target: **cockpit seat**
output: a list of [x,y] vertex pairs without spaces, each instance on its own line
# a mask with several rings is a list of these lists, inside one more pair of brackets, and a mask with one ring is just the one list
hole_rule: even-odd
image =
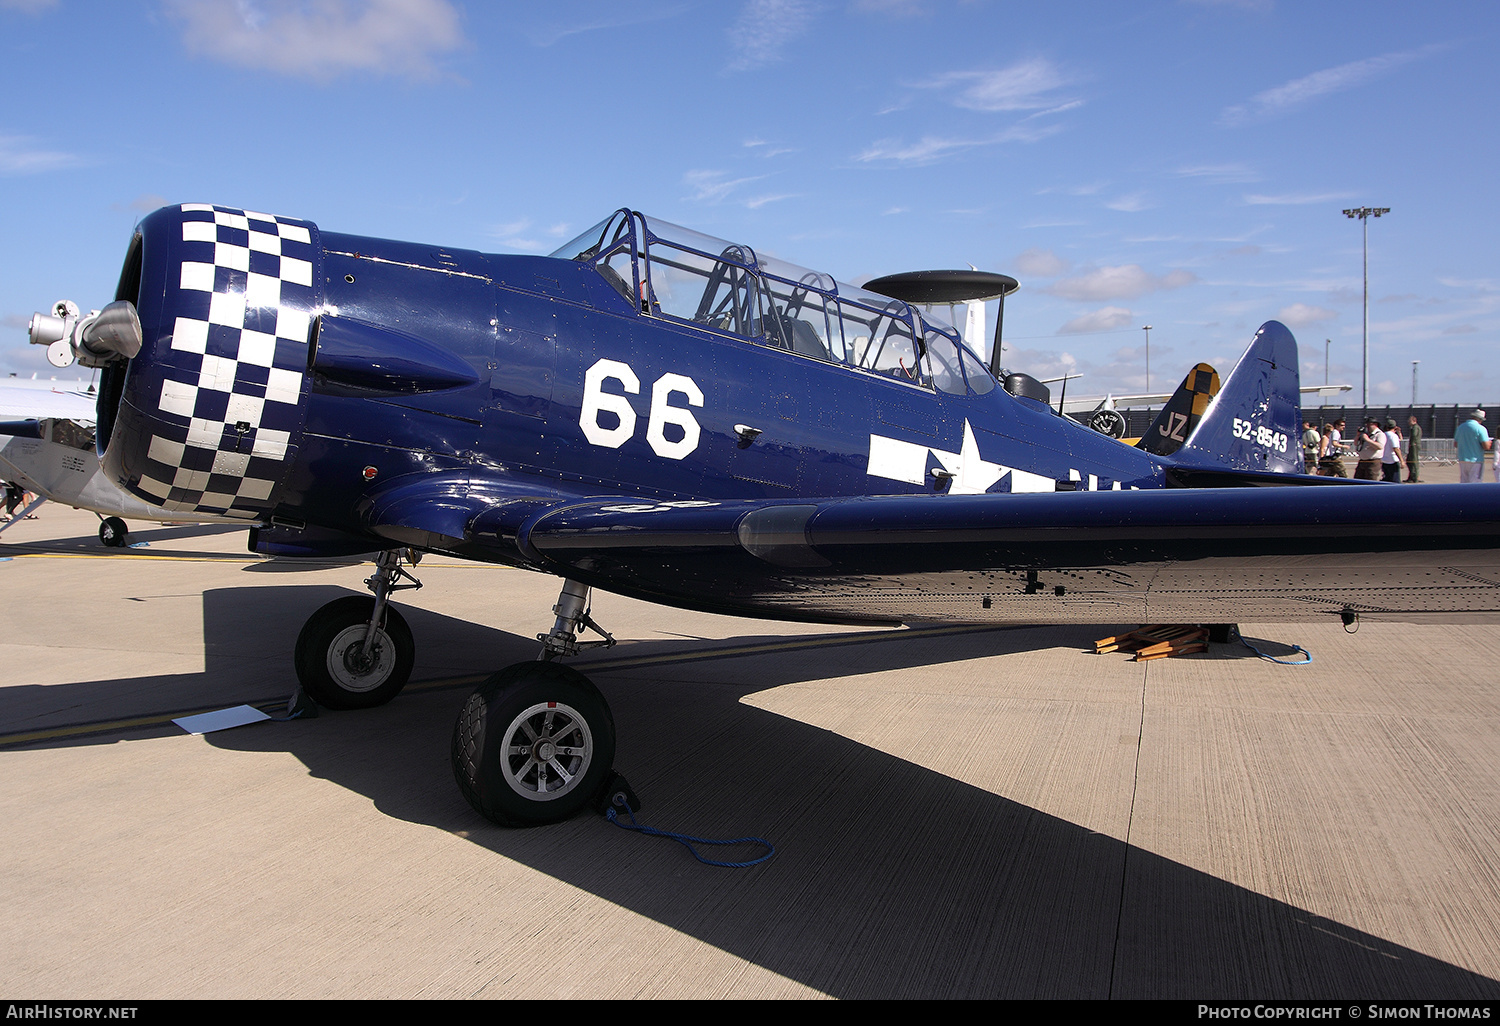
[[795,319],[789,321],[792,338],[791,350],[798,354],[827,362],[831,362],[831,356],[826,346],[814,327],[807,320]]

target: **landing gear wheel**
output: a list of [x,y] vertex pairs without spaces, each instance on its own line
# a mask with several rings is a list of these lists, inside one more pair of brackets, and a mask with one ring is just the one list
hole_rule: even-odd
[[127,524],[120,518],[112,516],[101,521],[98,534],[101,543],[107,547],[123,547],[127,544],[128,530]]
[[1116,439],[1124,438],[1127,428],[1126,420],[1122,414],[1114,410],[1098,410],[1093,413],[1088,421],[1088,425],[1092,430]]
[[571,668],[557,663],[533,662],[512,665],[496,673],[470,695],[456,720],[450,757],[458,786],[474,810],[501,826],[519,827],[561,822],[593,802],[606,783],[613,766],[616,742],[613,718],[606,701],[589,679]]
[[406,683],[414,663],[414,644],[410,630],[398,610],[387,604],[382,624],[378,625],[370,654],[363,651],[366,631],[374,606],[374,597],[350,596],[325,604],[308,619],[297,639],[294,658],[298,678],[304,690],[320,705],[333,709],[369,708],[383,704],[395,697]]

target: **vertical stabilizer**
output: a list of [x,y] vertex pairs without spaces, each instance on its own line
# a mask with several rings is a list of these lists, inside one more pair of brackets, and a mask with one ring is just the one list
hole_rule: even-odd
[[1258,330],[1252,342],[1205,411],[1199,423],[1172,458],[1181,465],[1197,468],[1299,474],[1304,470],[1300,441],[1300,386],[1297,345],[1292,333],[1280,322],[1268,321]]
[[1160,456],[1169,456],[1176,452],[1193,433],[1214,396],[1218,393],[1221,384],[1219,376],[1213,367],[1206,363],[1199,363],[1190,370],[1145,434],[1137,443],[1137,447]]

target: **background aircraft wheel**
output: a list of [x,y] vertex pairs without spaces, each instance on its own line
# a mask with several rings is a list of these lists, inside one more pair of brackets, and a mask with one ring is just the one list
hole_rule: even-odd
[[1127,424],[1124,416],[1115,410],[1097,410],[1090,417],[1088,425],[1094,431],[1118,439],[1125,437]]
[[383,625],[378,626],[372,653],[367,657],[363,654],[364,635],[374,606],[374,596],[347,596],[324,605],[308,619],[297,639],[294,658],[297,676],[305,691],[321,705],[333,709],[367,708],[381,705],[395,697],[406,683],[414,662],[414,642],[409,628],[396,608],[387,604]]
[[128,529],[127,525],[121,518],[112,516],[101,521],[99,532],[99,538],[102,544],[108,547],[124,547],[127,543]]
[[498,825],[516,827],[553,823],[567,819],[596,798],[612,769],[615,752],[615,726],[608,705],[594,684],[574,669],[555,663],[533,662],[512,665],[496,673],[470,695],[458,717],[453,734],[451,760],[460,791],[475,810]]

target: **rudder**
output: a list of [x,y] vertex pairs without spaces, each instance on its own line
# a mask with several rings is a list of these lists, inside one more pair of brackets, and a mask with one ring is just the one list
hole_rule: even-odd
[[1302,475],[1304,468],[1300,442],[1300,381],[1297,345],[1292,333],[1278,321],[1264,323],[1185,443],[1172,457],[1175,462],[1190,467]]

